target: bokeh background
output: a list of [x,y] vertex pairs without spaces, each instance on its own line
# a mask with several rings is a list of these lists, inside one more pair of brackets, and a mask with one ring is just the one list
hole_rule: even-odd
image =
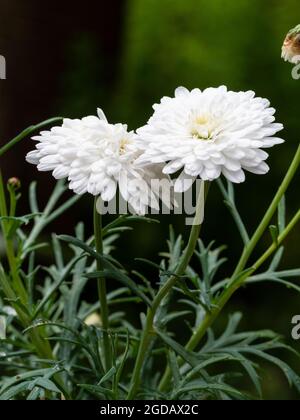
[[[277,119],[285,124],[284,137],[287,143],[271,150],[270,163],[272,172],[263,177],[248,175],[246,183],[237,188],[238,205],[251,232],[267,207],[283,176],[299,142],[299,112],[300,82],[292,79],[290,65],[280,59],[282,42],[288,30],[300,22],[299,0],[209,0],[131,0],[91,1],[83,3],[53,0],[46,4],[37,0],[9,1],[0,0],[0,54],[5,56],[7,61],[7,80],[0,80],[0,141],[2,145],[27,126],[53,116],[80,117],[95,113],[97,107],[102,106],[111,122],[126,122],[132,130],[145,123],[151,114],[151,106],[165,95],[171,95],[178,85],[202,88],[224,84],[233,90],[255,90],[258,95],[269,98],[277,111]],[[241,309],[245,314],[242,326],[248,329],[271,328],[284,335],[289,343],[300,350],[300,344],[291,340],[291,320],[294,314],[300,314],[300,297],[293,291],[272,285],[250,287],[239,292],[230,303],[216,327],[221,331],[228,313]],[[174,224],[177,232],[187,234],[183,216],[162,216],[160,225],[138,225],[133,233],[126,233],[119,241],[115,254],[127,265],[137,264],[133,257],[144,257],[158,261],[158,252],[165,249],[165,241],[170,223]],[[234,226],[224,206],[217,188],[213,188],[208,201],[203,238],[206,244],[215,238],[217,244],[228,243],[226,272],[230,272],[241,251],[241,243]],[[19,212],[27,211],[26,188],[33,179],[38,179],[40,201],[45,202],[54,183],[50,175],[39,173],[24,161],[24,156],[34,145],[28,140],[6,155],[0,164],[6,178],[17,175],[22,181],[24,194]],[[278,371],[266,365],[262,372],[266,397],[272,399],[299,399]],[[50,228],[57,233],[71,233],[76,222],[82,219],[91,230],[91,200],[86,196],[76,208]],[[285,258],[281,265],[285,268],[299,268],[299,225],[287,242]],[[288,194],[288,216],[292,215],[299,204],[299,175]],[[270,239],[266,236],[257,252],[262,252]],[[290,357],[290,361],[300,373],[299,360]]]

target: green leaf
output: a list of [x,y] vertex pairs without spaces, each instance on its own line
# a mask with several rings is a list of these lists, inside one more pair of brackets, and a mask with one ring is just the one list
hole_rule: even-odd
[[277,246],[278,244],[279,231],[277,226],[273,225],[272,225],[270,226],[269,227],[270,233],[274,244]]
[[187,386],[181,389],[176,396],[176,400],[182,394],[194,391],[209,391],[213,390],[216,391],[222,391],[239,398],[244,399],[245,399],[245,395],[243,394],[238,390],[228,385],[224,384],[208,384],[204,382],[203,384],[199,383],[192,385]]
[[0,341],[6,339],[6,318],[4,316],[0,316]]
[[284,195],[278,206],[278,223],[279,233],[281,234],[284,230],[286,226],[286,200]]
[[111,399],[114,398],[114,393],[109,389],[103,387],[99,385],[98,385],[79,384],[78,385],[79,387],[87,391],[91,394],[94,395],[99,398],[103,396],[107,397]]
[[7,236],[10,240],[15,234],[18,229],[23,225],[27,225],[33,219],[39,215],[39,213],[32,213],[34,214],[30,214],[19,217],[7,216],[0,217],[0,222],[10,222],[9,225],[9,229],[7,235]]
[[11,221],[16,222],[20,225],[19,226],[23,224],[27,225],[30,221],[36,217],[37,216],[42,214],[40,213],[34,213],[30,214],[19,217],[6,216],[0,217],[0,222],[7,221]]
[[137,222],[150,223],[154,223],[158,224],[160,223],[158,220],[150,218],[137,216],[125,215],[121,215],[121,216],[103,228],[102,233],[103,237],[110,233],[112,229],[114,229],[122,224],[122,223],[127,222]]
[[0,400],[5,401],[13,399],[15,397],[21,393],[28,391],[28,387],[30,383],[30,381],[26,381],[11,387],[5,392],[0,394]]
[[97,278],[102,276],[111,277],[119,281],[124,285],[128,287],[138,296],[149,306],[151,306],[151,302],[149,298],[142,292],[133,280],[119,270],[114,267],[104,256],[99,254],[90,247],[84,243],[84,242],[72,237],[63,235],[58,238],[63,241],[71,244],[81,249],[87,253],[94,258],[100,261],[107,269],[102,273],[94,273],[86,275],[89,278]]
[[175,353],[183,358],[189,365],[193,367],[197,366],[199,362],[199,358],[195,353],[188,351],[181,345],[171,338],[168,335],[165,331],[161,331],[157,329],[156,328],[156,333],[167,346],[172,349]]
[[241,355],[240,353],[232,351],[231,353],[245,369],[253,383],[257,392],[260,397],[262,397],[262,390],[260,382],[260,379],[253,365],[253,363],[246,358]]
[[50,379],[46,378],[37,378],[36,380],[32,381],[30,385],[29,390],[31,390],[35,387],[39,387],[54,393],[59,393],[61,392],[54,383]]
[[247,245],[250,239],[244,223],[236,206],[234,188],[232,183],[228,181],[227,184],[227,190],[225,187],[221,179],[217,179],[217,183],[222,194],[225,200],[224,202],[226,206],[229,210],[238,229],[241,237],[243,241],[244,245]]
[[168,353],[168,356],[169,364],[172,374],[174,385],[175,388],[177,389],[180,383],[181,376],[176,354],[171,348]]
[[105,383],[106,382],[110,381],[110,379],[111,379],[115,376],[116,372],[116,368],[114,367],[113,367],[103,376],[98,385],[101,385]]
[[270,265],[269,270],[270,271],[275,271],[278,267],[282,259],[284,251],[284,247],[280,247],[277,252],[276,252],[274,257]]
[[58,366],[53,367],[55,368],[49,368],[34,370],[17,375],[12,378],[5,381],[0,391],[0,396],[2,397],[4,392],[16,384],[21,383],[19,382],[31,380],[37,377],[42,377],[46,375],[53,375],[61,371],[62,369]]
[[300,377],[290,368],[288,364],[276,357],[268,354],[262,351],[250,347],[245,349],[245,353],[249,353],[266,360],[271,363],[277,366],[283,372],[287,379],[291,387],[293,384],[296,388],[299,393],[300,391]]
[[90,279],[101,278],[110,278],[118,281],[129,288],[132,292],[140,298],[149,306],[151,306],[151,302],[147,296],[143,293],[134,281],[127,276],[121,272],[114,269],[112,270],[106,270],[99,272],[97,272],[86,274],[86,277]]
[[30,209],[32,213],[40,214],[39,213],[39,211],[37,199],[37,182],[35,181],[31,183],[29,189],[29,199]]
[[84,257],[82,254],[81,256],[74,258],[67,266],[63,271],[60,278],[55,282],[53,284],[45,295],[42,300],[38,305],[35,310],[32,319],[33,320],[37,317],[47,303],[52,297],[59,288],[66,280],[70,274],[70,273],[76,264],[78,262]]
[[173,312],[166,315],[162,320],[164,325],[166,325],[171,322],[177,319],[178,318],[182,318],[182,320],[184,316],[189,315],[193,313],[192,311],[179,311],[177,312]]
[[251,277],[247,280],[247,284],[251,284],[263,282],[271,282],[280,284],[285,286],[289,289],[292,289],[300,293],[300,286],[297,285],[289,281],[282,279],[281,278],[276,276],[276,273],[272,274],[264,273],[266,274]]
[[130,337],[128,329],[126,331],[127,334],[126,339],[126,345],[125,350],[118,367],[117,369],[116,378],[116,384],[118,385],[120,383],[121,377],[123,373],[127,359],[130,347]]

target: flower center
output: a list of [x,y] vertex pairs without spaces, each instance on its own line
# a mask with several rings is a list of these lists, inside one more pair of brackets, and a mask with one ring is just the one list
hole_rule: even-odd
[[215,118],[208,114],[203,114],[198,116],[192,115],[190,119],[190,133],[194,139],[204,140],[214,140],[218,132],[218,122]]
[[220,123],[219,119],[209,113],[204,113],[200,114],[193,111],[189,119],[189,131],[191,135],[194,139],[207,141],[207,140],[211,141],[215,140],[217,135],[220,134]]
[[119,144],[119,153],[120,155],[124,155],[126,152],[127,146],[130,142],[129,139],[124,138],[122,139],[121,140]]

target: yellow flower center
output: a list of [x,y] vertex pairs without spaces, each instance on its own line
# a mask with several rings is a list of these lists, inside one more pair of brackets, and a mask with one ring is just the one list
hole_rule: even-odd
[[130,143],[129,139],[124,138],[124,139],[121,140],[119,146],[119,153],[120,155],[124,155],[126,152],[127,145]]
[[214,140],[218,130],[218,121],[210,115],[208,114],[202,114],[204,115],[197,116],[193,115],[190,120],[190,132],[193,137],[193,138],[201,140]]

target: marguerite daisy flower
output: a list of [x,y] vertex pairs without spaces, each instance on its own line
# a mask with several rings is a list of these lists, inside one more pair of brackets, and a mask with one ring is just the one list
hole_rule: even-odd
[[199,177],[203,180],[211,181],[223,175],[229,180],[235,183],[240,183],[246,180],[244,170],[257,174],[264,174],[268,172],[269,168],[265,162],[269,155],[261,149],[272,147],[277,144],[284,143],[282,139],[273,136],[283,128],[282,124],[275,123],[274,111],[268,100],[255,97],[255,92],[229,92],[225,86],[217,88],[210,88],[203,91],[196,89],[190,91],[182,87],[176,89],[174,98],[164,97],[159,104],[154,105],[154,113],[146,126],[140,128],[137,132],[141,139],[141,146],[144,150],[143,155],[137,161],[142,164],[149,163],[165,163],[164,174],[173,174],[181,170],[181,174],[175,184],[175,191],[182,192],[189,188],[194,179]]
[[[127,131],[127,126],[122,124],[109,124],[103,112],[99,108],[97,116],[89,116],[82,119],[64,119],[62,126],[54,127],[49,131],[44,131],[32,139],[38,142],[35,150],[28,153],[26,158],[29,163],[36,164],[39,171],[51,171],[56,179],[69,178],[69,188],[77,194],[89,193],[95,196],[100,196],[103,201],[110,201],[115,197],[118,185],[123,197],[139,215],[145,213],[147,206],[158,209],[158,200],[151,190],[150,185],[153,170],[153,166],[138,166],[134,163],[141,153],[138,145],[136,133]],[[155,175],[165,177],[162,173],[157,170]]]

